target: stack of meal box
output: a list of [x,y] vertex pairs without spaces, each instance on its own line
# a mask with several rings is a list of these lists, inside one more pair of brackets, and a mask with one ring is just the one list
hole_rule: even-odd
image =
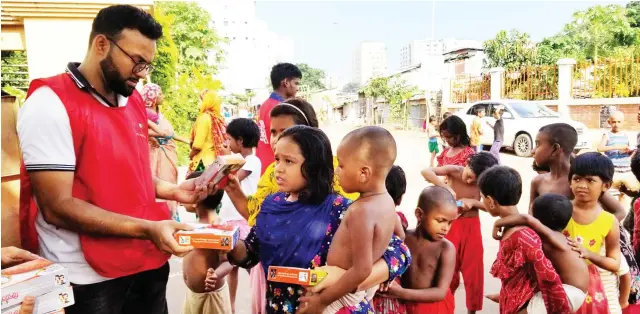
[[18,314],[22,302],[26,296],[32,296],[36,298],[34,314],[64,313],[64,308],[74,304],[74,298],[72,289],[67,280],[69,270],[48,260],[41,258],[5,269],[1,271],[2,282],[1,291],[2,296],[1,307],[1,314]]

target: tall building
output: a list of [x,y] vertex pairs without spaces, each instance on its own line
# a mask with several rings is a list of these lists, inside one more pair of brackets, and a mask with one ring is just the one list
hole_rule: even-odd
[[[281,62],[294,62],[294,45],[292,40],[270,31],[266,22],[257,18],[254,0],[224,0],[206,1],[202,0],[198,3],[209,12],[212,18],[212,26],[216,31],[219,37],[224,38],[227,42],[224,46],[224,60],[220,66],[217,78],[221,80],[227,92],[232,93],[244,93],[246,89],[251,89],[262,95],[261,90],[268,90],[270,85],[269,76],[272,65]],[[259,99],[258,95],[254,98]]]
[[448,39],[440,39],[436,40],[432,39],[418,40],[414,40],[401,48],[400,55],[400,70],[408,67],[417,65],[433,58],[433,56],[441,56],[445,53],[463,48],[482,48],[482,43],[474,40],[460,40],[452,38]]
[[387,50],[385,44],[381,42],[364,41],[359,44],[354,53],[353,66],[353,80],[351,81],[358,83],[363,86],[372,78],[383,76],[387,75],[388,71],[387,58]]
[[441,56],[444,52],[444,42],[441,40],[433,40],[427,39],[425,40],[414,40],[409,43],[401,48],[401,52],[400,67],[401,69],[420,64],[424,61],[426,57],[430,56],[439,55]]

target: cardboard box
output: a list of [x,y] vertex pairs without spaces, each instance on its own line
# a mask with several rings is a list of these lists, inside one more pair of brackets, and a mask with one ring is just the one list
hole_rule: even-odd
[[239,239],[239,228],[234,226],[226,225],[196,224],[190,224],[195,229],[187,231],[179,231],[175,233],[175,238],[179,245],[186,246],[191,246],[195,248],[228,251],[232,250],[235,246]]
[[319,270],[290,267],[274,266],[270,266],[268,270],[268,279],[269,281],[307,286],[315,286],[327,276],[327,272]]
[[[72,287],[67,285],[37,297],[36,300],[33,314],[43,314],[64,313],[63,308],[73,305],[75,302]],[[20,314],[20,303],[2,311],[2,314]]]
[[237,173],[245,163],[245,161],[241,154],[233,154],[227,155],[219,156],[213,164],[206,168],[202,174],[195,180],[197,186],[211,183],[211,182],[222,187],[226,186],[228,179],[228,175]]
[[2,281],[1,291],[2,297],[2,303],[1,307],[3,310],[14,305],[21,303],[25,296],[29,295],[36,297],[50,292],[57,288],[68,285],[67,279],[68,273],[67,269],[46,259],[37,259],[22,264],[5,269],[1,271]]

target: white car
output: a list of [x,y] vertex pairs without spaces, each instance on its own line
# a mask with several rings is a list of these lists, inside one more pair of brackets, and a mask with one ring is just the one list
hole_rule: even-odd
[[493,129],[486,123],[494,124],[496,119],[492,117],[493,109],[497,106],[502,106],[504,109],[503,117],[504,125],[504,140],[501,147],[512,148],[518,156],[525,157],[531,156],[535,145],[535,138],[540,128],[546,125],[562,122],[573,126],[576,130],[578,134],[578,140],[575,150],[586,149],[592,149],[592,144],[588,129],[583,123],[565,118],[561,118],[557,112],[553,111],[544,105],[534,101],[510,100],[488,100],[474,103],[462,109],[454,114],[463,119],[467,126],[467,131],[469,132],[472,121],[476,117],[475,112],[481,108],[485,109],[486,115],[482,120],[483,134],[481,140],[482,144],[486,146],[491,146],[493,142],[494,136]]

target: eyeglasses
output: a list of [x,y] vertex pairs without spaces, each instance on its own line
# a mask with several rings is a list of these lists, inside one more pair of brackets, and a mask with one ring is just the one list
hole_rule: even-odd
[[149,74],[154,70],[154,66],[153,65],[143,61],[137,61],[128,53],[116,43],[113,39],[107,38],[113,44],[134,62],[134,66],[132,70],[133,73],[135,74],[139,73],[145,70],[147,74]]

